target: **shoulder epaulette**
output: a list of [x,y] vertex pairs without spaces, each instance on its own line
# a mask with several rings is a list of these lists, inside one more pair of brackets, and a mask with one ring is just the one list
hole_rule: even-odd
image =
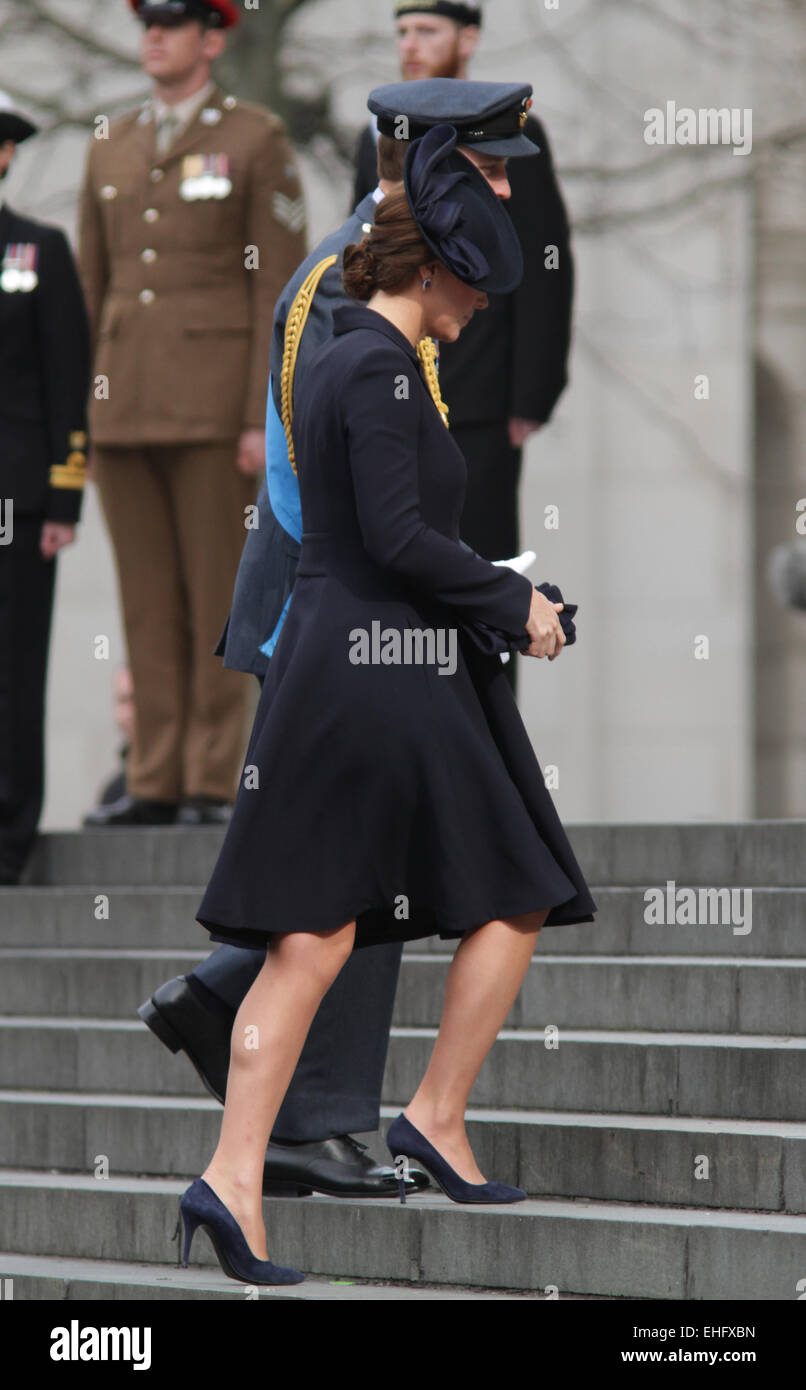
[[287,441],[289,458],[293,472],[297,474],[292,434],[293,404],[293,385],[300,343],[316,290],[325,272],[337,262],[338,256],[334,254],[319,262],[304,280],[293,302],[286,321],[281,379],[281,417]]
[[418,342],[417,349],[418,356],[422,365],[428,387],[435,404],[446,427],[449,428],[449,410],[441,396],[437,366],[437,357],[436,348],[433,338],[425,337]]

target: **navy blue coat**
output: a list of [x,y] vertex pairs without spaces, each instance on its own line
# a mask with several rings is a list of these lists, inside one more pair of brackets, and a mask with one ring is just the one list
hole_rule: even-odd
[[[485,561],[461,544],[458,527],[466,478],[465,460],[438,415],[411,343],[380,314],[359,306],[336,310],[333,337],[313,357],[297,397],[293,431],[301,488],[304,534],[290,608],[264,682],[234,813],[197,918],[215,940],[255,948],[277,931],[326,931],[357,919],[356,945],[429,936],[455,937],[488,920],[551,908],[546,925],[591,921],[596,908],[557,815],[498,656],[484,655],[471,638],[475,623],[499,633],[510,648],[523,647],[532,591],[529,579]],[[445,640],[429,652],[428,632]]]

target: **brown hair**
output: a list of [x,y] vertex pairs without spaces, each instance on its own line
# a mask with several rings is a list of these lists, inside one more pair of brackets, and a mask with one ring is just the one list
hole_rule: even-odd
[[389,193],[377,206],[374,225],[360,243],[348,245],[343,254],[343,284],[348,296],[366,302],[376,290],[393,293],[409,283],[419,267],[435,260],[435,256],[421,237],[411,212],[403,187]]
[[378,174],[379,179],[393,183],[403,182],[403,167],[406,153],[409,147],[409,141],[395,139],[394,137],[379,134],[377,145],[377,152]]

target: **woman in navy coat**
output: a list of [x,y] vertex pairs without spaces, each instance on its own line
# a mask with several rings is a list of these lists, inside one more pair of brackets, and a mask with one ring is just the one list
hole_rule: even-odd
[[386,196],[369,236],[345,253],[345,287],[361,304],[336,312],[333,337],[313,358],[296,406],[293,430],[304,526],[300,561],[289,611],[261,694],[233,818],[198,914],[213,940],[267,949],[266,961],[235,1018],[221,1139],[209,1166],[182,1197],[186,1257],[194,1228],[205,1225],[228,1274],[255,1283],[297,1282],[303,1275],[267,1261],[260,1188],[266,1143],[317,1006],[353,947],[435,934],[460,940],[450,969],[439,1036],[421,1086],[387,1137],[395,1159],[416,1158],[455,1201],[518,1202],[526,1193],[483,1178],[465,1136],[464,1111],[475,1078],[519,991],[541,927],[591,921],[596,908],[556,813],[499,659],[503,650],[554,659],[565,645],[560,603],[553,604],[522,575],[485,561],[461,543],[458,530],[466,475],[464,460],[431,396],[416,346],[425,335],[452,341],[491,292],[512,290],[523,272],[519,243],[505,211],[473,165],[455,150],[454,128],[441,126],[409,147],[404,189]]

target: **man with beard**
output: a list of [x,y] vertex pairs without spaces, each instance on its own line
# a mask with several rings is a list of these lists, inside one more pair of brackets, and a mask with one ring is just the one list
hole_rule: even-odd
[[[467,461],[468,481],[461,527],[462,539],[485,558],[495,562],[520,551],[518,510],[523,447],[527,439],[548,422],[567,381],[574,279],[568,217],[556,179],[545,126],[530,113],[523,132],[541,151],[535,159],[514,159],[508,166],[511,196],[506,205],[523,247],[525,271],[521,286],[510,295],[490,295],[487,312],[478,314],[456,342],[440,346],[439,370],[442,395],[449,410],[451,430]],[[399,61],[404,82],[436,78],[464,80],[481,34],[481,6],[440,0],[399,1],[395,7]],[[378,117],[363,131],[358,145],[354,204],[374,188]],[[516,662],[506,667],[514,686]]]

